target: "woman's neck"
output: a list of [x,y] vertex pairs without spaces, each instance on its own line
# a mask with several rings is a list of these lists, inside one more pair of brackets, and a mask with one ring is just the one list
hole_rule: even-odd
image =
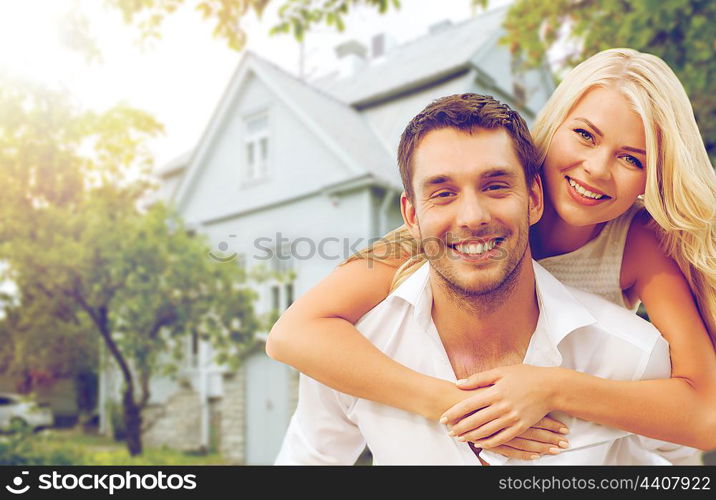
[[585,226],[573,226],[562,220],[549,202],[545,204],[544,213],[539,222],[532,226],[530,233],[530,241],[532,253],[535,259],[540,259],[568,253],[579,249],[597,236],[601,231],[605,224],[601,223]]

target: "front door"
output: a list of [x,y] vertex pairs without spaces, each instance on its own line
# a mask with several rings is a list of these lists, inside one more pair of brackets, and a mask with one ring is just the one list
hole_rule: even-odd
[[273,463],[278,453],[292,413],[291,402],[291,369],[287,366],[271,359],[262,351],[250,356],[246,362],[246,463],[250,465],[267,465]]

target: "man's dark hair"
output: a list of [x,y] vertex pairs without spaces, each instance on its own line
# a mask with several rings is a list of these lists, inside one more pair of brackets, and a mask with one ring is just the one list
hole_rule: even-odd
[[398,151],[398,164],[404,188],[409,199],[414,200],[414,193],[412,185],[413,163],[414,153],[423,137],[430,131],[446,128],[454,128],[470,133],[478,129],[491,129],[504,128],[511,137],[515,152],[523,167],[528,188],[539,173],[538,155],[526,124],[520,115],[508,106],[488,96],[471,93],[465,93],[443,97],[432,102],[409,122],[401,136]]

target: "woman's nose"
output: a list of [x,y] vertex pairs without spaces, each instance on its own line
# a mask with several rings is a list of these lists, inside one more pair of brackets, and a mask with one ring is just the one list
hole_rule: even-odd
[[610,160],[611,156],[605,148],[604,150],[595,150],[585,158],[582,165],[585,172],[594,179],[607,179],[611,176],[610,167]]

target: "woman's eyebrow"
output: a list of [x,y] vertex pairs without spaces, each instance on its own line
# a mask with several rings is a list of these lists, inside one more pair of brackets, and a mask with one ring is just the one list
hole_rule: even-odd
[[641,149],[628,146],[624,146],[623,149],[629,151],[630,151],[646,156],[646,152],[645,151]]
[[603,137],[603,134],[598,127],[595,126],[592,122],[585,118],[578,117],[574,119],[585,123],[589,126],[601,137]]
[[[603,137],[603,134],[592,122],[585,118],[578,117],[574,120],[582,121],[589,126],[601,137]],[[636,148],[629,146],[624,146],[622,149],[634,152],[645,156],[646,152],[642,149]]]

